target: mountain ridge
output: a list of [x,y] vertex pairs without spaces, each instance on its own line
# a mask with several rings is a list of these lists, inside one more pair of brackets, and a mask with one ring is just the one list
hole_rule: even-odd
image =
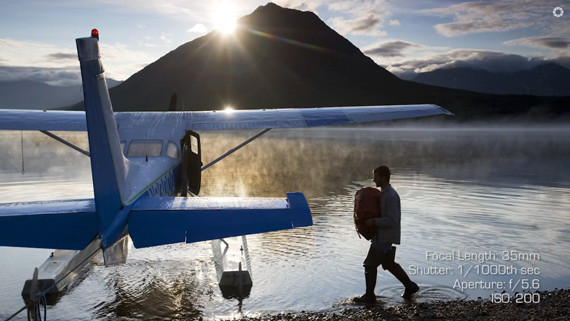
[[508,73],[502,73],[467,67],[460,67],[440,69],[425,73],[421,73],[410,79],[415,82],[449,88],[468,90],[477,92],[493,94],[522,95],[549,96],[570,96],[570,86],[566,85],[570,77],[570,70],[556,63],[544,63],[528,70],[521,70]]

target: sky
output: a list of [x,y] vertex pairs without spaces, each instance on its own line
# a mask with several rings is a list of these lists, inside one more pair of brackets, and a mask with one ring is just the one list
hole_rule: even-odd
[[[519,0],[479,1],[428,0],[274,0],[279,6],[314,12],[328,25],[351,42],[380,65],[402,77],[452,66],[472,66],[498,72],[506,72],[531,68],[546,61],[554,61],[570,69],[570,0]],[[238,1],[226,0],[194,1],[186,0],[92,0],[88,1],[66,0],[0,0],[2,7],[0,14],[0,81],[31,80],[56,85],[80,84],[79,68],[74,39],[89,36],[92,28],[99,29],[102,58],[108,79],[124,80],[179,46],[219,28],[227,28],[228,22],[250,13],[268,2],[251,0]]]

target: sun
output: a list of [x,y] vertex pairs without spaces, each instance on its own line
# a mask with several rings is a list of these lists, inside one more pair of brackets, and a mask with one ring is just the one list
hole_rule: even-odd
[[214,7],[212,17],[214,28],[218,30],[224,34],[233,34],[236,28],[236,21],[235,6],[233,3],[224,1],[224,2],[219,3]]

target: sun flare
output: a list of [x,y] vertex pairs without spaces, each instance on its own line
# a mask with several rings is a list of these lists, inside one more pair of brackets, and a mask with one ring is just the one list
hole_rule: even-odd
[[214,7],[212,16],[214,28],[220,31],[224,34],[231,34],[235,31],[236,27],[236,18],[235,5],[230,2],[221,2]]

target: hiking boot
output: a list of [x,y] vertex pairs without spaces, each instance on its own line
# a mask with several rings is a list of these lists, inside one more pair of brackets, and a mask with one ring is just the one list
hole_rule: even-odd
[[367,293],[359,297],[356,297],[352,300],[356,303],[376,303],[376,298],[375,294],[369,294]]
[[419,291],[419,287],[416,283],[412,282],[412,284],[411,284],[405,288],[405,290],[402,296],[403,298],[408,300],[413,298],[412,297],[412,296]]

